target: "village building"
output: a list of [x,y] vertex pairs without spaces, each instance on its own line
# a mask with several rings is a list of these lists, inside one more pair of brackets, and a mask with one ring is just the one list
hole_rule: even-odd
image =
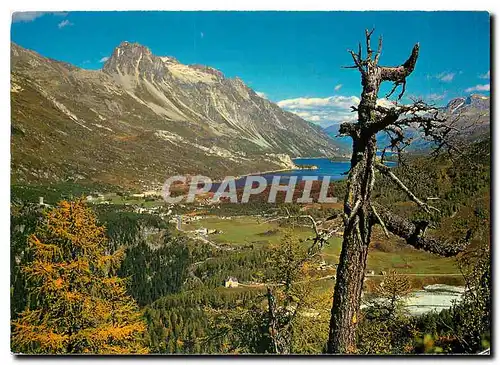
[[39,201],[38,205],[41,206],[46,207],[50,207],[50,205],[45,203],[44,202],[44,197],[39,197]]

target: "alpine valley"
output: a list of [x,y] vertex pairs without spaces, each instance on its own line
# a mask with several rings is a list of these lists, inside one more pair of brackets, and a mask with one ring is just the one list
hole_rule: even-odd
[[226,78],[219,70],[199,65],[184,65],[172,57],[157,57],[146,47],[136,43],[122,42],[114,51],[101,70],[88,70],[45,57],[11,43],[11,120],[12,182],[16,184],[63,182],[95,182],[130,188],[147,189],[160,187],[166,176],[178,174],[202,174],[215,178],[230,175],[290,168],[293,164],[291,156],[334,156],[339,154],[339,148],[322,129],[279,107],[265,98],[260,97],[239,78]]
[[379,12],[73,11],[67,12],[13,12],[12,19],[10,103],[11,107],[10,268],[10,351],[16,355],[124,354],[257,355],[375,355],[490,354],[492,345],[491,182],[490,14],[486,12]]

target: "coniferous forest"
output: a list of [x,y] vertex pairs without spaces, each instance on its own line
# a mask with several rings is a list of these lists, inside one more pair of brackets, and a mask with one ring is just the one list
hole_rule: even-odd
[[[126,205],[92,205],[76,198],[58,202],[49,208],[30,203],[14,204],[11,217],[12,245],[11,307],[13,351],[25,353],[119,353],[128,352],[208,354],[255,353],[276,353],[269,326],[269,287],[277,309],[275,331],[282,336],[281,353],[311,354],[325,352],[331,301],[331,286],[325,290],[326,281],[315,281],[319,257],[309,257],[307,236],[313,236],[312,230],[295,234],[293,219],[280,222],[276,229],[284,234],[276,243],[247,245],[235,250],[221,250],[195,240],[155,214],[134,212]],[[357,337],[357,354],[475,353],[489,346],[491,306],[490,302],[489,205],[489,141],[470,146],[470,156],[452,166],[447,159],[414,158],[407,166],[397,168],[403,176],[418,168],[420,179],[434,182],[425,185],[414,182],[417,192],[448,197],[439,204],[440,212],[434,224],[451,236],[474,235],[471,248],[452,261],[460,273],[459,282],[468,287],[462,301],[445,310],[411,317],[405,310],[402,300],[420,285],[396,265],[387,273],[383,283],[375,278],[365,281],[365,302],[375,304],[362,308]],[[388,190],[385,183],[375,185],[377,201],[392,204],[414,221],[422,217],[417,210],[399,203],[404,197]],[[374,255],[381,251],[398,252],[402,245],[391,241],[377,240]],[[235,276],[244,286],[224,288],[224,280],[229,276]],[[319,218],[334,212],[319,209],[310,213]],[[298,313],[292,319],[284,308],[291,307]],[[234,214],[235,207],[228,203],[228,214]],[[96,308],[102,308],[102,318],[96,317]],[[450,222],[448,217],[454,213],[460,217]],[[337,190],[343,190],[345,182],[338,182]],[[58,321],[62,310],[66,322]],[[409,252],[409,265],[415,252]],[[23,196],[12,196],[20,202]]]
[[492,302],[492,153],[490,77],[490,14],[486,12],[233,12],[130,11],[96,12],[29,12],[12,13],[10,76],[10,350],[15,356],[24,355],[461,355],[491,355],[494,340]]

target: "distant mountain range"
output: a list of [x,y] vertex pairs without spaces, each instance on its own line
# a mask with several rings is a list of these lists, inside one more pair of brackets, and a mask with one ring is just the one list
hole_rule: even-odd
[[43,183],[59,181],[97,181],[126,187],[157,188],[169,176],[176,174],[202,174],[216,178],[231,174],[239,174],[284,168],[292,166],[290,156],[334,156],[339,154],[338,145],[320,128],[260,97],[239,78],[227,78],[218,70],[200,65],[184,65],[172,57],[158,57],[146,47],[136,43],[123,42],[115,50],[101,70],[85,70],[67,63],[50,59],[11,43],[11,163],[13,183]]
[[446,114],[452,119],[457,118],[456,127],[463,130],[462,137],[469,140],[474,140],[484,135],[490,133],[490,124],[491,122],[490,109],[491,98],[488,96],[477,94],[473,94],[464,98],[460,97],[451,100],[444,109]]
[[[466,97],[460,97],[450,100],[448,104],[440,109],[441,114],[448,116],[452,120],[456,120],[455,126],[458,130],[463,129],[463,132],[460,137],[464,139],[472,141],[482,137],[490,132],[490,97],[478,94],[473,94]],[[415,139],[407,151],[418,151],[430,147],[429,143],[416,129],[408,128],[407,134]],[[351,148],[352,142],[351,137],[337,137],[339,125],[335,124],[324,129],[327,134],[332,137],[342,150],[346,148]],[[381,149],[389,144],[389,138],[383,133],[378,134],[378,145]]]
[[490,107],[490,97],[483,95],[477,94],[473,94],[469,96],[464,98],[463,97],[455,98],[449,101],[449,102],[445,108],[446,111],[450,113],[469,112],[475,113],[481,111],[489,111]]

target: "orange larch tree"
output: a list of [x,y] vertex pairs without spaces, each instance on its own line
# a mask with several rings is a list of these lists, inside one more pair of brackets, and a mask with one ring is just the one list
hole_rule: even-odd
[[124,279],[117,277],[115,273],[123,257],[123,251],[109,252],[104,227],[98,225],[94,213],[81,200],[73,202],[63,201],[54,208],[46,212],[43,222],[29,238],[29,245],[33,253],[33,261],[23,267],[28,282],[31,299],[27,307],[12,324],[12,348],[14,352],[37,354],[63,354],[78,353],[103,354],[147,353],[148,349],[144,345],[143,337],[146,330],[146,325],[134,300],[126,294],[126,284]]

